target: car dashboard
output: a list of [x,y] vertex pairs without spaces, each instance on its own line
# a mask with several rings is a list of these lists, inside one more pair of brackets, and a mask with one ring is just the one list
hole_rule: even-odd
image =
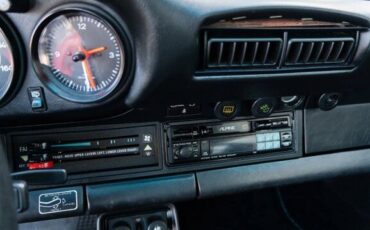
[[13,1],[0,7],[0,125],[2,143],[5,147],[17,193],[18,219],[20,223],[90,214],[99,215],[99,229],[111,229],[117,219],[115,214],[121,210],[167,205],[155,214],[163,219],[171,219],[171,225],[176,229],[177,220],[162,213],[175,212],[174,207],[166,204],[207,198],[270,187],[319,180],[353,174],[369,172],[370,160],[368,149],[370,145],[368,119],[370,115],[369,71],[370,15],[370,3],[366,1],[306,1],[296,0],[280,1],[151,0],[142,0]]

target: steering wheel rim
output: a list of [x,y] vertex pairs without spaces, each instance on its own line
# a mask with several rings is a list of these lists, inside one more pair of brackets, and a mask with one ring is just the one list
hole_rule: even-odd
[[0,229],[14,230],[17,229],[17,222],[15,204],[14,199],[14,195],[12,187],[12,182],[10,176],[7,158],[6,157],[6,152],[2,141],[0,141]]

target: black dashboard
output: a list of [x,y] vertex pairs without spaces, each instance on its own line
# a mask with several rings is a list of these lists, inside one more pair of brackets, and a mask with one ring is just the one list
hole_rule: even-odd
[[[0,125],[2,140],[8,151],[8,159],[15,180],[27,181],[30,195],[28,205],[20,205],[18,216],[20,222],[58,218],[86,213],[101,214],[138,206],[145,206],[210,197],[266,187],[307,181],[369,171],[370,160],[367,149],[370,145],[368,121],[370,114],[369,72],[370,60],[370,3],[366,1],[312,1],[290,0],[286,1],[147,0],[106,1],[84,0],[36,0],[32,1],[5,1],[11,5],[1,5],[0,22]],[[41,199],[64,192],[75,197],[75,207],[62,209],[40,207]]]

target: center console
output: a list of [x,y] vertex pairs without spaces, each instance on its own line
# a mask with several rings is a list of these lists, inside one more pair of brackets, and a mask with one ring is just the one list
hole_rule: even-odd
[[[160,124],[147,124],[131,126],[113,127],[105,126],[90,128],[82,128],[77,131],[65,129],[43,131],[28,133],[17,133],[10,135],[11,150],[14,154],[14,171],[23,171],[45,169],[65,169],[70,177],[74,175],[79,176],[90,173],[105,173],[120,170],[125,174],[129,171],[144,172],[163,169],[163,170],[176,172],[178,168],[193,170],[197,167],[219,162],[223,163],[234,162],[246,163],[253,158],[253,162],[261,162],[270,159],[285,159],[287,154],[291,157],[299,157],[301,153],[297,148],[298,144],[296,136],[298,135],[297,117],[292,113],[282,113],[273,115],[267,118],[240,118],[232,121],[202,120],[183,122],[172,122]],[[160,150],[164,144],[164,151]]]
[[[138,123],[126,125],[98,125],[90,127],[64,128],[10,133],[7,138],[9,150],[12,154],[13,179],[26,181],[30,189],[28,205],[21,208],[18,217],[20,222],[81,215],[87,210],[92,214],[108,213],[129,209],[134,209],[143,204],[150,207],[175,202],[196,199],[199,195],[199,186],[203,186],[203,191],[207,191],[203,181],[198,181],[198,174],[212,170],[250,164],[296,158],[302,157],[302,113],[298,111],[282,111],[263,118],[240,116],[232,120],[196,119],[176,120],[153,123]],[[104,229],[111,229],[120,223],[133,229],[137,225],[149,227],[151,223],[160,223],[145,214],[142,221],[135,222],[135,214],[131,219],[124,216],[106,216],[103,220]],[[61,205],[44,207],[44,203],[53,202],[54,197],[64,198],[65,195],[74,204],[73,208]],[[172,219],[165,217],[166,210],[161,215],[155,214],[161,222],[171,226]],[[22,196],[18,196],[18,203],[23,204]],[[26,190],[21,188],[19,194]],[[64,178],[55,178],[59,175]]]

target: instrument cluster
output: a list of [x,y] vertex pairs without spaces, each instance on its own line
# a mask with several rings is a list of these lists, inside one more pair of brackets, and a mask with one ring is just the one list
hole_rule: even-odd
[[[25,76],[25,63],[30,63],[29,67],[43,84],[41,88],[45,87],[60,98],[74,103],[95,103],[107,100],[122,92],[124,85],[128,83],[132,59],[132,52],[129,38],[123,22],[115,16],[92,4],[75,3],[61,5],[51,10],[41,18],[33,30],[28,49],[29,56],[24,54],[27,53],[26,44],[21,44],[19,36],[4,13],[0,18],[0,101],[5,105],[17,91],[16,86],[22,85],[22,80]],[[31,100],[36,93],[31,91]],[[38,94],[43,92],[39,89]]]

